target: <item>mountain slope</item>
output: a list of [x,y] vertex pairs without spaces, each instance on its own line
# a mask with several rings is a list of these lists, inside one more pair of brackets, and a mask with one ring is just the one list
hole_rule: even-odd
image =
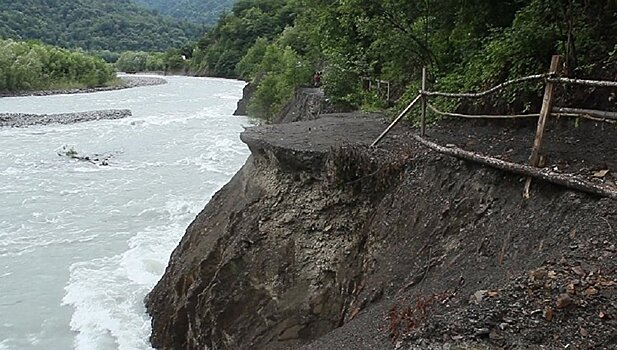
[[21,0],[17,2],[13,0],[0,0],[0,37],[28,40],[35,39],[51,44],[66,47],[78,47],[95,50],[105,49],[114,51],[131,50],[164,50],[171,47],[177,47],[198,36],[199,32],[197,25],[180,23],[173,19],[161,16],[136,4],[131,0]]
[[171,16],[178,19],[185,20],[200,24],[211,25],[216,23],[221,13],[232,8],[236,0],[148,0],[135,0],[139,3],[162,14]]

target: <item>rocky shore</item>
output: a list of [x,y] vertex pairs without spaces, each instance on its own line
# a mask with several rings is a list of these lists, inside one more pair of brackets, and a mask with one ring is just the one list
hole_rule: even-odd
[[57,114],[35,114],[13,113],[0,113],[0,127],[23,127],[36,125],[57,124],[70,124],[105,119],[120,119],[132,116],[132,111],[125,109],[120,110],[104,110]]
[[137,87],[159,85],[166,84],[167,82],[164,78],[143,76],[130,76],[120,76],[121,83],[117,85],[98,87],[94,88],[72,89],[54,90],[32,91],[6,92],[0,91],[0,97],[12,97],[35,96],[43,96],[63,94],[68,94],[87,93],[118,90]]

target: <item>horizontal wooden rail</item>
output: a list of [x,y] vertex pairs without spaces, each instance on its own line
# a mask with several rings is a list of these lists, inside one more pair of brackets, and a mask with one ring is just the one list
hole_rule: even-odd
[[505,115],[475,115],[455,113],[444,112],[437,109],[431,104],[429,102],[428,106],[431,111],[436,114],[444,116],[465,118],[470,119],[506,119],[527,118],[538,117],[539,115],[538,113],[532,114]]
[[[582,109],[558,107],[554,107],[552,111],[551,115],[557,117],[578,117],[586,119],[614,124],[617,123],[617,113],[613,112],[602,111]],[[510,119],[535,118],[539,117],[539,114],[526,114],[504,115],[475,115],[456,113],[444,112],[439,110],[431,104],[429,102],[428,107],[435,114],[443,116],[470,119]]]
[[608,81],[590,80],[570,78],[560,77],[549,77],[547,80],[550,82],[558,83],[571,84],[585,85],[589,86],[608,87],[617,87],[617,82],[613,81]]
[[388,84],[391,82],[388,80],[383,80],[375,78],[365,77],[363,77],[359,78],[363,81],[372,81],[384,84]]
[[604,111],[600,110],[584,109],[574,108],[560,107],[556,107],[552,109],[554,113],[561,113],[579,115],[583,117],[587,116],[594,117],[594,119],[599,120],[606,121],[610,120],[614,121],[617,120],[617,112]]
[[425,94],[428,96],[435,96],[457,98],[478,98],[483,97],[490,94],[498,91],[510,85],[511,85],[527,81],[540,80],[548,77],[550,75],[545,73],[546,74],[539,74],[515,79],[507,81],[496,86],[488,90],[482,92],[474,93],[457,93],[435,92],[426,91]]

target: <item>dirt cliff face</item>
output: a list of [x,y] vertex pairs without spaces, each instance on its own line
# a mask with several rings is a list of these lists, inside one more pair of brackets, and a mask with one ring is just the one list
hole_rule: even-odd
[[569,191],[559,187],[534,181],[535,196],[527,202],[521,198],[522,178],[437,154],[409,140],[404,129],[396,129],[378,150],[366,147],[385,127],[380,121],[349,118],[326,118],[315,121],[250,128],[241,136],[253,154],[241,171],[216,195],[192,223],[172,257],[166,273],[146,301],[153,320],[152,344],[159,349],[280,349],[285,348],[338,349],[441,348],[435,344],[472,342],[482,348],[551,346],[610,347],[617,324],[617,247],[617,207],[616,202]]
[[373,214],[375,218],[364,228],[367,239],[361,284],[368,286],[356,296],[357,300],[370,300],[376,289],[384,296],[379,302],[359,313],[353,320],[302,349],[341,349],[353,344],[353,349],[502,349],[615,348],[617,323],[617,237],[614,230],[617,225],[617,203],[609,199],[599,199],[551,185],[538,183],[532,200],[521,199],[523,179],[495,170],[418,150],[410,160],[402,182],[381,199]]
[[[251,148],[252,156],[244,167],[210,202],[191,225],[172,257],[164,277],[148,297],[147,306],[153,317],[153,345],[160,349],[201,349],[282,348],[307,342],[341,325],[348,314],[354,297],[361,290],[362,257],[367,237],[361,234],[364,225],[371,217],[374,205],[390,183],[374,184],[369,179],[346,185],[340,185],[377,171],[401,172],[404,162],[395,163],[395,169],[380,169],[379,161],[365,158],[345,144],[370,141],[384,128],[382,122],[357,119],[340,120],[332,118],[298,125],[290,124],[256,128],[243,133],[242,138]],[[339,147],[337,151],[330,150],[334,145]]]

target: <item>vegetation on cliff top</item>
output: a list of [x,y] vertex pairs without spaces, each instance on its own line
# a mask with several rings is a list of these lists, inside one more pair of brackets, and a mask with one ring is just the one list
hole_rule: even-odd
[[169,17],[164,17],[131,1],[123,0],[56,0],[52,1],[32,0],[0,0],[0,38],[22,40],[37,39],[49,44],[70,48],[81,48],[91,50],[108,50],[112,51],[139,50],[158,51],[180,46],[187,42],[197,39],[202,29],[201,26],[189,23],[182,23]]
[[[408,91],[410,95],[417,93],[421,66],[430,66],[432,87],[447,90],[479,90],[508,79],[546,71],[551,54],[564,55],[568,75],[610,79],[617,79],[617,36],[612,35],[617,29],[617,1],[611,0],[590,2],[574,0],[513,0],[503,1],[475,0],[462,2],[451,0],[429,1],[389,0],[378,1],[366,0],[333,1],[313,0],[240,0],[196,46],[191,63],[192,70],[204,74],[252,79],[259,86],[251,104],[253,113],[268,118],[274,115],[291,95],[295,86],[311,83],[310,73],[324,69],[324,87],[333,101],[355,106],[387,107],[386,102],[378,91],[366,91],[361,77],[390,80],[396,99]],[[499,99],[482,101],[476,106],[463,106],[457,103],[446,106],[451,109],[476,108],[522,111],[534,107],[540,97],[536,85],[522,85],[506,90]]]
[[72,51],[34,42],[19,42],[11,40],[0,40],[0,91],[36,90],[93,87],[108,84],[114,80],[115,74],[114,68],[101,59],[78,51]]
[[[551,55],[564,55],[567,75],[591,78],[617,79],[617,36],[611,34],[617,30],[617,1],[547,0],[466,1],[442,0],[413,1],[407,0],[358,0],[336,1],[314,0],[237,0],[229,13],[224,13],[217,24],[195,43],[187,46],[186,42],[196,30],[194,25],[179,26],[165,20],[129,1],[116,0],[104,3],[94,0],[44,2],[33,0],[14,2],[0,0],[0,36],[29,38],[34,37],[60,45],[81,46],[91,49],[134,50],[119,57],[108,51],[99,51],[110,61],[120,58],[121,70],[180,70],[202,75],[242,78],[253,82],[258,88],[248,107],[251,114],[268,119],[276,116],[298,87],[312,84],[311,78],[314,72],[323,71],[324,88],[332,101],[352,107],[385,108],[390,105],[382,91],[366,89],[365,78],[391,81],[393,99],[405,103],[418,92],[421,67],[430,66],[432,89],[456,91],[463,90],[479,90],[511,78],[545,72]],[[441,106],[450,110],[466,109],[520,112],[536,109],[542,92],[534,83],[508,88],[499,97],[464,105],[457,101]],[[140,0],[164,12],[173,12],[178,4],[153,0]],[[146,53],[142,51],[163,51],[170,47],[176,48],[163,53]],[[604,96],[585,101],[588,106]],[[577,92],[569,91],[569,96],[576,98]]]

